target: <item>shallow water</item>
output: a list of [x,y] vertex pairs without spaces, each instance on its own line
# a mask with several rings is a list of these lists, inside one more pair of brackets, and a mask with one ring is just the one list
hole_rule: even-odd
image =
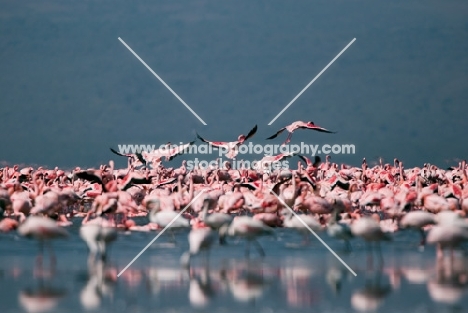
[[[71,235],[68,239],[55,241],[53,245],[57,260],[57,267],[52,272],[47,254],[42,268],[36,266],[37,242],[21,237],[14,233],[0,235],[0,312],[146,312],[150,311],[173,312],[199,311],[204,312],[380,312],[468,312],[468,258],[462,253],[455,253],[452,265],[448,256],[444,261],[436,262],[434,247],[428,247],[423,251],[418,251],[418,234],[411,231],[396,233],[392,242],[382,244],[383,263],[379,262],[378,254],[369,255],[365,245],[358,238],[352,241],[353,251],[346,252],[342,243],[320,233],[321,238],[358,274],[355,278],[312,234],[309,245],[303,245],[301,235],[287,229],[276,229],[277,237],[264,237],[259,240],[267,255],[262,260],[252,248],[249,259],[244,256],[245,243],[231,237],[227,246],[215,246],[208,257],[201,255],[193,259],[191,270],[182,269],[178,259],[188,247],[187,230],[177,230],[174,235],[176,242],[172,242],[170,234],[165,233],[134,263],[117,279],[117,275],[158,233],[122,233],[112,247],[107,265],[95,263],[87,267],[87,247],[78,234],[79,218],[69,229]],[[100,278],[103,271],[105,279]]]

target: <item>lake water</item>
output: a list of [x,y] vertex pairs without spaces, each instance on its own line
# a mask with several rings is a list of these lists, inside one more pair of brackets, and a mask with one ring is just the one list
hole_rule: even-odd
[[329,237],[324,233],[319,234],[339,256],[357,273],[356,277],[345,267],[312,235],[310,245],[302,245],[302,237],[292,230],[276,229],[277,237],[264,237],[259,240],[267,256],[262,259],[253,248],[249,258],[244,257],[245,242],[230,237],[228,246],[214,246],[208,260],[203,254],[194,258],[190,270],[182,268],[179,263],[180,256],[188,247],[187,230],[175,231],[175,244],[171,240],[171,236],[165,233],[134,263],[118,278],[118,273],[156,236],[157,232],[120,234],[118,239],[112,246],[107,264],[87,263],[87,247],[77,234],[81,219],[77,218],[69,229],[71,235],[68,239],[55,241],[53,245],[57,261],[56,269],[51,272],[48,254],[44,256],[43,268],[39,269],[35,263],[39,245],[35,241],[19,237],[15,232],[0,235],[0,312],[183,312],[441,312],[468,312],[468,258],[461,252],[455,254],[451,264],[449,256],[443,261],[436,262],[434,247],[428,247],[423,251],[418,251],[419,234],[408,231],[396,233],[392,242],[382,244],[383,263],[379,262],[378,254],[369,255],[365,244],[357,238],[352,241],[353,251],[346,252],[342,243]]

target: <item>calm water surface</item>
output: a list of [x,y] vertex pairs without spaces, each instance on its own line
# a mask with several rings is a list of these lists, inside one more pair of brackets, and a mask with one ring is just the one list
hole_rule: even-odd
[[313,236],[308,246],[302,245],[302,237],[291,230],[277,229],[277,237],[265,237],[260,240],[267,257],[260,259],[253,248],[249,259],[245,258],[243,242],[230,238],[228,246],[214,246],[208,260],[204,255],[196,256],[189,271],[180,267],[179,258],[188,247],[186,230],[176,231],[174,244],[168,234],[163,234],[135,263],[117,279],[117,275],[158,233],[122,233],[112,247],[107,264],[97,263],[87,265],[87,247],[78,234],[79,218],[70,229],[70,238],[52,243],[57,259],[56,269],[51,272],[48,255],[44,257],[43,269],[34,266],[38,248],[37,242],[19,237],[16,233],[0,234],[0,312],[189,312],[405,312],[468,312],[468,259],[462,252],[456,253],[451,264],[449,257],[436,263],[434,247],[428,247],[423,251],[417,251],[418,234],[410,232],[395,233],[393,242],[382,244],[383,263],[379,262],[378,255],[370,256],[364,244],[358,238],[352,242],[353,250],[347,253],[342,244],[323,233],[319,234],[357,274],[356,278],[323,246]]

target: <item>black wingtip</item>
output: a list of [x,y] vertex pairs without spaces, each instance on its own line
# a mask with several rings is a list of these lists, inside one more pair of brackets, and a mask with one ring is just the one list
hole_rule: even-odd
[[145,166],[147,165],[147,163],[145,159],[143,157],[141,153],[136,153],[136,155],[139,161]]
[[321,156],[316,155],[318,156],[315,156],[313,165],[314,167],[318,167],[318,166],[321,162],[322,161],[320,157]]
[[115,153],[113,154],[121,155],[121,154],[117,152],[117,151],[112,148],[110,148],[111,152]]

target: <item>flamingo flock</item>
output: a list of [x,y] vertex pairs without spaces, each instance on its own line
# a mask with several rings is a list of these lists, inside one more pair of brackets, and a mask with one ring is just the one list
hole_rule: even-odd
[[[217,241],[225,245],[227,237],[241,237],[246,241],[246,255],[250,254],[250,245],[254,245],[261,257],[266,254],[258,239],[261,235],[276,236],[278,228],[291,229],[304,235],[306,245],[309,229],[345,243],[347,250],[351,250],[351,242],[359,238],[368,245],[374,243],[380,251],[380,244],[391,241],[396,232],[413,230],[420,233],[422,241],[414,246],[421,249],[427,244],[437,245],[437,257],[441,258],[447,249],[451,255],[468,240],[468,168],[465,161],[446,170],[426,163],[422,167],[406,168],[396,158],[392,164],[380,163],[370,168],[365,158],[359,167],[333,163],[328,155],[324,163],[318,156],[312,161],[301,155],[295,169],[268,170],[247,168],[233,169],[228,161],[218,167],[187,169],[184,160],[179,168],[167,168],[161,162],[163,157],[169,160],[184,152],[176,149],[168,154],[149,157],[144,155],[122,155],[129,158],[128,168],[116,169],[113,160],[97,169],[76,168],[70,171],[57,169],[6,167],[0,170],[0,232],[7,232],[17,230],[18,234],[36,239],[41,244],[37,263],[42,264],[43,246],[49,247],[51,262],[56,263],[50,241],[69,236],[67,228],[78,221],[82,224],[79,233],[88,246],[91,260],[107,258],[109,246],[117,239],[120,230],[131,232],[159,231],[167,227],[187,229],[190,249],[181,256],[181,263],[188,266],[193,257],[216,247]],[[246,135],[241,135],[236,142],[209,142],[226,149],[235,158],[235,148],[256,134],[256,126]],[[285,130],[291,133],[300,128],[331,132],[312,123],[296,122],[280,131],[271,138]],[[147,216],[147,223],[139,226],[134,217]]]

